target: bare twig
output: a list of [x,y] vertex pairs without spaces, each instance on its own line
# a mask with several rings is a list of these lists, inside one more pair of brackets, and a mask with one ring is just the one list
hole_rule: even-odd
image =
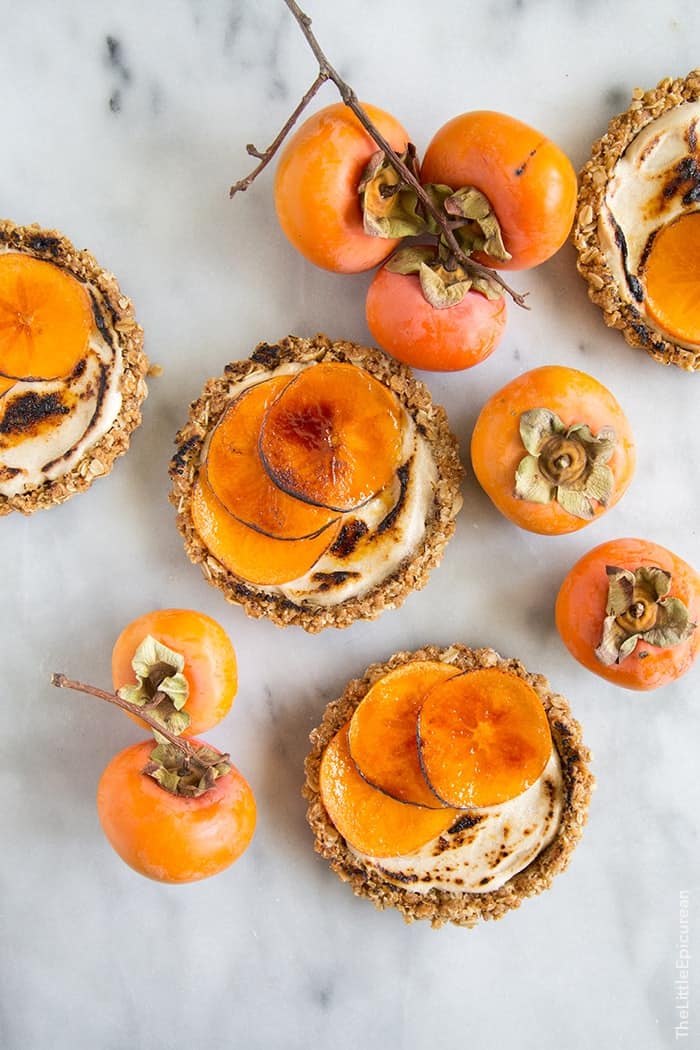
[[[166,739],[182,754],[186,764],[204,767],[208,764],[200,758],[196,749],[192,744],[173,733],[159,721],[151,715],[147,709],[124,699],[117,693],[111,693],[90,685],[68,678],[64,673],[52,673],[51,684],[58,688],[67,688],[93,696],[111,703],[144,722],[153,730]],[[230,756],[223,754],[216,761],[226,761]]]
[[318,63],[320,73],[267,151],[261,152],[248,145],[248,152],[257,157],[261,162],[247,177],[231,186],[230,195],[247,188],[274,156],[301,113],[323,83],[328,80],[335,84],[344,103],[354,114],[400,176],[414,191],[423,208],[433,219],[440,230],[453,256],[470,275],[489,279],[502,288],[518,306],[528,308],[523,294],[517,292],[509,286],[497,272],[475,261],[462,250],[454,234],[452,222],[443,215],[433,202],[409,167],[404,163],[370,119],[358,100],[354,91],[329,62],[311,28],[311,19],[294,0],[284,0],[304,35]]

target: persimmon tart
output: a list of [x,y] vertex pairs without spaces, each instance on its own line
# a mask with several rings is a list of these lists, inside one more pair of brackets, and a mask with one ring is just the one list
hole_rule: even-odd
[[700,69],[681,79],[664,79],[652,91],[635,90],[629,109],[610,121],[606,134],[594,144],[591,158],[581,172],[577,220],[573,231],[580,273],[586,279],[590,298],[602,309],[606,324],[621,330],[628,343],[647,351],[655,360],[691,371],[700,368]]
[[356,895],[369,898],[378,908],[397,907],[407,922],[427,918],[434,927],[450,922],[471,928],[481,919],[496,919],[550,886],[555,875],[566,868],[586,822],[593,779],[588,766],[590,755],[566,700],[553,692],[544,676],[529,673],[518,660],[501,658],[494,650],[456,646],[397,653],[387,663],[371,665],[362,677],[351,681],[339,698],[328,704],[320,724],[311,734],[312,748],[306,760],[303,794],[309,803],[307,817],[315,838],[315,848]]
[[171,464],[172,500],[189,559],[200,565],[207,580],[253,617],[267,616],[279,625],[296,624],[313,633],[329,626],[344,627],[358,619],[371,619],[402,602],[409,592],[424,585],[454,529],[455,516],[461,505],[460,483],[463,472],[445,414],[406,367],[373,349],[318,336],[311,340],[290,336],[276,345],[260,344],[248,360],[229,363],[222,377],[208,380],[201,397],[192,404],[188,422],[177,436],[177,451]]
[[145,397],[148,362],[144,354],[142,330],[135,321],[130,300],[123,295],[114,276],[101,268],[89,252],[77,249],[57,231],[0,221],[0,515],[16,510],[26,514],[62,502],[110,472],[115,459],[128,449],[131,433],[141,420],[140,407]]

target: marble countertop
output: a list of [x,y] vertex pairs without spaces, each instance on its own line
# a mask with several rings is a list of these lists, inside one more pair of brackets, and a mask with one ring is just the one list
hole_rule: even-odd
[[[691,939],[700,926],[697,753],[700,670],[654,694],[618,691],[578,666],[563,648],[553,624],[553,599],[568,568],[590,547],[615,536],[643,535],[700,564],[696,377],[661,367],[605,328],[576,273],[570,245],[536,271],[512,275],[515,287],[530,292],[530,312],[512,309],[503,343],[489,360],[470,372],[421,375],[447,411],[465,457],[479,407],[509,378],[536,365],[555,362],[587,370],[618,395],[638,440],[638,475],[623,501],[600,521],[571,536],[546,539],[519,531],[496,512],[469,473],[456,536],[426,589],[377,621],[314,637],[251,620],[220,597],[185,558],[168,499],[167,467],[175,434],[206,377],[288,331],[367,341],[363,300],[370,277],[325,274],[300,259],[280,234],[272,206],[270,170],[246,193],[229,202],[227,186],[250,168],[245,143],[269,143],[317,72],[313,58],[281,0],[180,0],[113,4],[40,1],[6,5],[0,48],[4,126],[2,215],[59,229],[116,273],[144,328],[149,357],[160,366],[129,454],[88,492],[49,512],[3,519],[2,736],[3,845],[0,874],[0,1045],[9,1050],[120,1050],[131,1048],[382,1048],[457,1047],[588,1050],[595,1046],[656,1050],[676,1043],[680,895],[689,891]],[[593,751],[598,782],[585,835],[567,872],[544,894],[497,922],[471,930],[410,925],[355,898],[313,852],[300,790],[308,733],[347,679],[397,650],[456,640],[517,656],[568,696]],[[502,109],[547,132],[580,167],[611,116],[625,108],[633,88],[687,73],[696,64],[700,14],[694,2],[505,0],[438,7],[421,1],[309,0],[307,9],[330,58],[363,98],[389,109],[408,127],[420,151],[445,120],[466,109]],[[240,666],[240,690],[230,717],[210,735],[248,776],[259,802],[259,824],[252,847],[230,871],[203,883],[174,887],[148,882],[122,864],[102,837],[93,800],[98,777],[113,753],[137,738],[134,726],[114,709],[49,687],[52,669],[108,686],[111,647],[122,626],[141,612],[161,606],[197,607],[221,621],[235,642]],[[692,965],[689,1045],[700,1030],[700,965]],[[327,85],[316,105],[337,100]]]

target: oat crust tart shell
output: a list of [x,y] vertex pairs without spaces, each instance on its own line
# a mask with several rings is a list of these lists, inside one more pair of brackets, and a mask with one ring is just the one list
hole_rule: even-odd
[[[188,558],[200,566],[206,580],[252,617],[266,617],[281,626],[296,625],[313,634],[327,627],[341,628],[399,606],[411,591],[424,586],[454,530],[463,469],[444,409],[434,404],[426,387],[404,366],[375,349],[318,335],[312,338],[289,336],[276,344],[260,343],[249,359],[228,363],[222,376],[208,380],[200,397],[191,404],[188,421],[176,437],[177,450],[170,466],[172,500]],[[346,458],[361,465],[357,476],[350,471],[350,494],[335,489],[336,469],[316,468],[315,445],[334,445],[336,418],[352,454]],[[308,438],[310,446],[277,463],[289,450],[285,428],[294,415],[294,441]],[[260,467],[266,452],[278,467],[273,484]],[[385,447],[394,441],[393,462],[383,475]],[[374,414],[358,424],[355,405]],[[307,564],[298,563],[297,552],[311,551]],[[366,431],[379,425],[379,437],[367,440]],[[221,497],[234,514],[221,513]],[[352,388],[356,380],[364,385],[356,396]],[[238,482],[251,469],[250,482]],[[276,406],[285,405],[278,421]]]
[[[572,236],[578,255],[577,268],[587,283],[589,297],[602,311],[606,325],[620,330],[630,346],[642,349],[658,361],[689,371],[700,369],[700,334],[697,314],[685,333],[683,321],[677,326],[678,312],[670,328],[664,324],[663,294],[658,293],[662,308],[660,315],[652,303],[653,253],[657,253],[656,271],[665,283],[675,281],[676,289],[684,283],[688,257],[677,251],[677,268],[665,266],[670,253],[662,257],[659,249],[664,238],[669,253],[668,235],[662,231],[673,226],[680,235],[677,219],[698,214],[700,207],[700,173],[698,147],[698,113],[694,107],[700,100],[700,70],[694,70],[684,78],[663,80],[651,91],[635,90],[628,110],[610,120],[606,134],[593,145],[591,158],[581,170],[577,216]],[[688,309],[688,298],[697,301],[697,285],[679,292],[675,309]],[[699,218],[691,237],[694,243],[692,269],[697,266]],[[683,238],[679,236],[675,243],[680,247]]]
[[[341,696],[327,705],[320,725],[310,733],[311,750],[305,761],[306,779],[301,793],[308,802],[307,819],[313,833],[315,849],[357,896],[368,898],[378,909],[397,908],[407,922],[425,918],[436,928],[448,923],[471,928],[481,920],[498,919],[530,897],[549,888],[555,876],[566,869],[585,826],[594,779],[589,769],[590,753],[582,740],[581,727],[572,716],[566,699],[552,691],[546,677],[528,672],[518,660],[501,658],[492,648],[473,649],[457,644],[447,648],[428,646],[414,652],[399,652],[386,662],[371,665],[362,677],[349,682]],[[321,767],[325,751],[371,689],[384,676],[417,661],[437,661],[453,665],[457,671],[497,670],[515,676],[534,690],[543,705],[560,767],[560,815],[556,830],[548,845],[523,868],[494,890],[486,892],[459,892],[453,884],[449,890],[432,884],[426,892],[412,892],[410,885],[386,876],[379,865],[351,849],[334,824],[323,801],[320,786]]]
[[131,432],[141,423],[141,405],[147,394],[145,379],[150,365],[143,351],[143,332],[134,319],[131,301],[121,292],[115,276],[101,268],[89,252],[77,249],[58,231],[0,221],[0,516],[15,510],[26,514],[61,503],[110,472],[116,458],[128,450]]

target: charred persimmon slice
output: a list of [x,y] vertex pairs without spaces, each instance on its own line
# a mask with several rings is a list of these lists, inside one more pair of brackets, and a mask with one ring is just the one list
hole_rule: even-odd
[[420,760],[426,779],[435,792],[446,804],[457,807],[486,807],[502,803],[519,795],[538,779],[551,755],[552,743],[548,719],[540,698],[529,684],[514,674],[495,668],[485,668],[460,674],[434,687],[427,695],[418,718],[418,744]]
[[206,471],[202,468],[193,488],[191,510],[194,526],[203,543],[225,568],[247,582],[259,585],[277,585],[287,583],[305,574],[323,554],[336,537],[340,525],[331,524],[314,536],[296,540],[275,539],[245,525],[227,511],[215,495],[207,479]]
[[443,833],[459,819],[460,814],[452,808],[430,809],[397,801],[369,784],[359,773],[351,757],[348,742],[348,721],[328,744],[322,758],[319,781],[321,799],[334,825],[349,845],[360,852],[373,857],[392,857],[410,854]]
[[39,379],[53,379],[69,375],[85,353],[92,324],[92,312],[87,292],[77,279],[55,265],[21,253],[0,254],[0,375],[7,379],[27,381]]
[[266,380],[242,392],[225,412],[212,434],[207,455],[207,476],[213,491],[229,512],[245,524],[269,536],[284,539],[297,539],[316,534],[337,516],[335,512],[310,505],[287,494],[274,483],[261,463],[259,451],[259,438],[262,419],[270,404],[292,379],[292,375],[279,375]]
[[351,719],[348,736],[350,753],[361,775],[372,785],[397,800],[439,809],[443,804],[427,784],[419,760],[416,734],[418,713],[428,692],[438,683],[459,674],[459,669],[438,661],[413,661],[393,670],[374,683],[356,709]]
[[263,421],[260,440],[261,458],[273,481],[286,492],[311,504],[342,512],[357,508],[386,486],[400,465],[402,442],[402,409],[394,394],[362,368],[341,361],[313,365],[299,373],[270,406]]
[[682,215],[660,230],[655,236],[642,272],[646,295],[646,303],[648,311],[661,327],[673,337],[695,344],[700,343],[700,213],[694,211]]

